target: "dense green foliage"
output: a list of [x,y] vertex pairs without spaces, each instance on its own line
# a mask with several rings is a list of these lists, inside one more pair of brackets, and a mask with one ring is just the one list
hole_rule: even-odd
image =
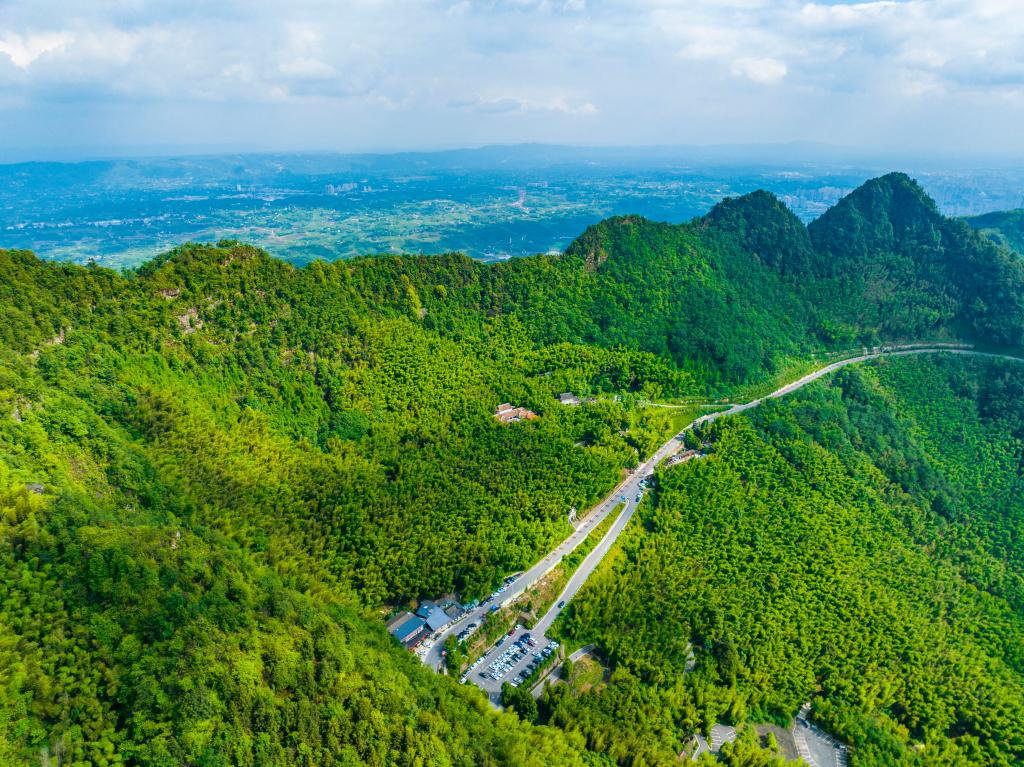
[[994,212],[971,217],[966,219],[968,224],[996,243],[1013,250],[1020,254],[1024,254],[1024,208],[1019,210]]
[[867,182],[809,225],[808,233],[819,255],[811,274],[822,280],[818,288],[856,330],[876,329],[886,336],[923,337],[942,327],[958,336],[1018,348],[1024,344],[1024,262],[978,235],[965,222],[944,218],[920,187],[903,174],[893,174]]
[[[47,753],[68,763],[184,764],[416,763],[420,758],[460,764],[573,763],[577,751],[560,736],[495,721],[480,697],[420,668],[359,605],[458,587],[483,590],[498,576],[529,562],[566,530],[565,510],[591,502],[665,427],[669,414],[632,408],[633,366],[644,365],[646,383],[677,375],[661,362],[635,353],[579,347],[533,348],[512,325],[498,321],[472,339],[445,338],[361,289],[346,297],[327,277],[348,274],[344,266],[294,270],[245,247],[185,248],[133,277],[41,263],[27,253],[2,253],[5,286],[0,384],[4,579],[0,631],[4,712],[1,746],[24,760]],[[540,420],[502,427],[492,418],[493,405],[507,398],[536,408]],[[567,388],[601,396],[592,406],[565,409],[553,395]]]
[[[776,755],[777,742],[774,747],[763,748],[756,730],[750,727],[741,727],[737,732],[737,738],[733,741],[723,744],[720,755],[720,760],[705,751],[696,763],[706,767],[712,765],[723,764],[727,767],[783,767],[787,762],[783,757]],[[770,741],[774,740],[774,736],[769,736]]]
[[[762,650],[772,677],[751,675],[749,615],[732,632],[726,612],[644,612],[673,598],[704,611],[729,578],[755,577],[725,537],[694,601],[690,580],[666,580],[691,544],[678,534],[723,512],[684,501],[686,476],[703,477],[731,502],[774,503],[745,497],[742,462],[760,450],[764,490],[786,480],[787,492],[822,493],[821,476],[851,495],[829,500],[837,517],[891,503],[838,456],[803,468],[769,430],[723,425],[711,467],[680,470],[649,514],[650,538],[633,536],[601,575],[621,614],[606,613],[588,595],[567,630],[597,636],[617,667],[601,694],[579,697],[557,684],[526,717],[562,727],[549,730],[491,714],[480,696],[424,671],[385,634],[374,611],[454,590],[473,597],[531,563],[569,532],[565,512],[592,504],[669,433],[672,411],[640,406],[653,398],[713,395],[770,378],[814,353],[877,340],[973,338],[1015,345],[1020,339],[1024,280],[1006,252],[938,214],[908,178],[892,175],[859,192],[808,230],[767,193],[726,201],[705,218],[680,227],[623,216],[588,229],[566,254],[483,265],[462,256],[366,258],[297,269],[241,244],[185,245],[129,274],[43,262],[27,252],[0,251],[0,660],[0,762],[156,765],[396,764],[671,763],[689,732],[718,716],[785,715],[819,684],[839,685],[865,646],[818,632],[814,661]],[[967,636],[951,617],[949,634],[923,634],[967,658],[940,686],[1001,683],[989,699],[1008,706],[1019,690],[1017,661],[995,651],[993,636],[1016,642],[1018,545],[999,542],[1007,529],[994,506],[964,541],[947,524],[949,594],[970,582],[980,636]],[[860,688],[828,690],[820,713],[863,748],[882,742],[902,759],[910,737],[959,754],[1017,754],[1016,733],[999,712],[915,710],[932,676],[850,703]],[[954,608],[927,598],[909,553],[877,588],[913,617]],[[933,512],[950,521],[966,507],[950,478]],[[492,414],[503,401],[533,409],[537,419],[502,426]],[[858,462],[893,485],[896,466],[857,446]],[[614,572],[658,593],[641,605],[611,580]],[[879,675],[895,673],[897,653],[917,650],[890,637]],[[678,675],[690,638],[698,639],[698,672]],[[794,443],[818,445],[823,437],[796,418]],[[898,520],[925,508],[910,486]],[[558,392],[593,397],[580,407],[561,406]]]
[[[814,699],[816,716],[855,746],[855,765],[1015,764],[1024,757],[1024,568],[1019,542],[1024,531],[1024,371],[1017,363],[905,358],[842,371],[831,384],[820,384],[709,428],[712,457],[660,473],[657,506],[644,506],[642,523],[621,539],[620,549],[575,600],[563,632],[581,642],[598,641],[617,669],[606,694],[628,695],[637,686],[650,697],[650,708],[636,713],[637,721],[671,718],[683,730],[721,718],[737,721],[788,718],[805,701]],[[685,674],[690,642],[697,658],[695,670]],[[604,704],[572,701],[570,706],[601,710]]]
[[497,722],[477,695],[433,675],[394,644],[381,625],[340,588],[317,588],[314,594],[301,594],[213,529],[188,524],[189,502],[181,488],[157,479],[158,467],[100,416],[41,384],[22,362],[1,380],[3,391],[34,389],[35,399],[18,401],[20,421],[5,415],[0,430],[5,459],[0,469],[0,678],[0,761],[14,766],[36,760],[73,765],[306,765],[450,763],[464,765],[578,763],[574,750],[556,733],[525,728],[506,718]]
[[[507,572],[521,568],[564,532],[567,508],[587,506],[663,434],[668,415],[633,411],[630,395],[686,390],[686,379],[650,354],[561,344],[535,348],[515,319],[465,321],[447,333],[436,332],[424,318],[405,316],[406,291],[381,298],[387,287],[403,280],[377,274],[381,263],[322,265],[299,271],[245,247],[185,248],[128,280],[97,270],[74,270],[75,290],[64,303],[27,317],[11,313],[3,329],[16,351],[41,350],[31,373],[42,384],[76,396],[142,442],[165,480],[173,479],[193,504],[198,517],[269,560],[304,555],[317,560],[296,570],[323,569],[354,586],[368,603],[460,588],[478,594]],[[0,260],[21,297],[43,292],[62,268],[36,262],[28,254],[5,254]],[[506,400],[529,406],[543,417],[534,422],[501,427],[492,416],[495,405]],[[625,393],[619,402],[606,396],[586,408],[565,408],[554,397],[568,388],[586,394]],[[47,345],[63,329],[68,340]]]

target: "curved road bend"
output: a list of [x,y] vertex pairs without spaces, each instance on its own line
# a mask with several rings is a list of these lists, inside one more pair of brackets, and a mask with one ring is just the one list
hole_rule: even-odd
[[[570,536],[544,558],[516,579],[494,602],[504,606],[532,586],[580,543],[615,507],[621,496],[625,497],[625,506],[606,534],[578,567],[555,603],[530,632],[542,648],[546,642],[545,632],[579,590],[612,546],[635,512],[640,481],[663,461],[680,450],[684,433],[694,427],[757,407],[765,400],[784,396],[843,367],[886,356],[906,356],[918,354],[948,353],[1024,362],[1024,358],[1001,354],[976,351],[969,348],[935,345],[916,348],[883,347],[871,352],[831,363],[761,398],[698,417],[670,439],[613,490],[582,522]],[[522,657],[500,680],[486,679],[480,676],[490,663],[504,652],[501,647],[493,646],[484,654],[484,660],[468,679],[484,690],[495,704],[499,701],[501,682],[513,680],[518,670],[526,666],[530,656]],[[489,604],[477,608],[443,631],[439,638],[422,658],[430,668],[439,669],[444,640],[471,622],[480,623],[490,609]],[[516,641],[514,636],[508,643]]]

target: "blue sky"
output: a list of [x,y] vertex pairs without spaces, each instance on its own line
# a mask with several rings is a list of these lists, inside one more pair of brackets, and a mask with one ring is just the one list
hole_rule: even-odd
[[347,0],[244,0],[0,0],[0,153],[56,157],[169,149],[175,151],[336,149],[345,151],[436,148],[526,142],[614,145],[818,142],[892,151],[1024,153],[1024,0],[924,0],[832,3],[755,0]]

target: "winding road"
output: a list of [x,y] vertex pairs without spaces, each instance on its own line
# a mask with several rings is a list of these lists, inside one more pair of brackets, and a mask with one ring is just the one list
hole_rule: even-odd
[[[542,578],[567,554],[577,547],[593,528],[599,525],[618,504],[625,502],[623,509],[606,534],[578,567],[552,607],[536,624],[530,632],[541,648],[547,643],[546,632],[597,567],[630,521],[638,506],[637,497],[642,489],[639,482],[663,461],[682,449],[684,432],[724,417],[738,414],[759,406],[766,400],[785,396],[841,368],[879,358],[923,354],[947,353],[1024,362],[1024,357],[977,351],[966,345],[952,344],[877,347],[860,355],[842,359],[825,366],[760,398],[698,417],[665,443],[583,518],[572,534],[544,558],[520,576],[490,603],[477,608],[443,631],[421,658],[431,668],[440,669],[442,647],[446,638],[470,623],[481,623],[493,603],[508,604]],[[520,630],[505,638],[485,652],[482,663],[466,678],[484,690],[494,705],[500,704],[500,689],[503,682],[510,681],[528,664],[530,653],[522,653],[500,677],[483,676],[491,663],[508,654],[509,647],[524,632]]]

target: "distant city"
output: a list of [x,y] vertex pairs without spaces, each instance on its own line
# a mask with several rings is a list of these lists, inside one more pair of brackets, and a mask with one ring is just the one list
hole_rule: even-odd
[[43,257],[122,268],[134,266],[185,241],[241,240],[261,246],[276,256],[298,264],[378,253],[462,251],[477,259],[493,261],[532,253],[561,251],[589,225],[612,215],[635,214],[678,223],[703,214],[719,200],[762,188],[774,192],[804,221],[813,219],[870,176],[898,168],[916,176],[945,214],[961,216],[1024,207],[1024,167],[997,170],[920,160],[914,167],[893,168],[883,160],[864,158],[854,162],[819,151],[752,149],[588,149],[526,145],[445,152],[384,155],[301,154],[279,155],[238,155],[61,163],[21,163],[0,166],[0,247],[32,249]]

